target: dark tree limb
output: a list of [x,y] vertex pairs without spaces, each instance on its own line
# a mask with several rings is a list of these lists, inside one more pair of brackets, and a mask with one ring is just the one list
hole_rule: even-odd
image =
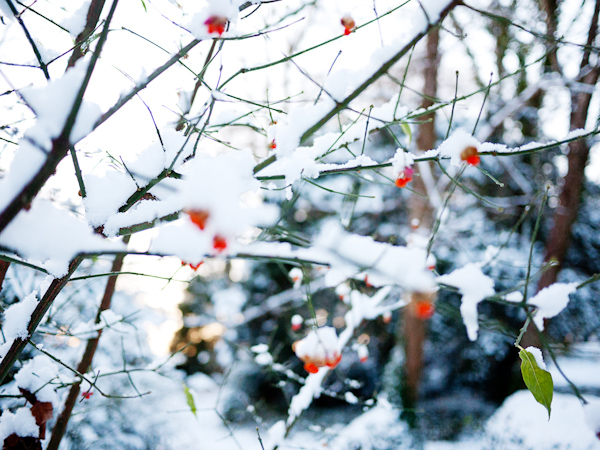
[[2,260],[0,260],[0,291],[2,290],[2,286],[7,272],[9,265],[10,267],[10,262]]
[[105,3],[105,0],[92,0],[92,1],[89,7],[85,26],[82,32],[78,35],[76,40],[79,44],[74,49],[66,67],[73,67],[77,61],[83,57],[85,53],[83,49],[96,27],[101,13]]
[[[35,309],[30,319],[28,327],[28,336],[34,332],[50,306],[61,291],[84,258],[79,256],[71,261],[66,275],[60,279],[56,279],[52,282]],[[7,353],[0,363],[0,385],[1,385],[24,348],[27,344],[28,338],[24,339],[16,339]]]
[[49,72],[48,71],[47,66],[44,62],[35,42],[32,37],[14,5],[13,6],[12,0],[6,0],[6,3],[21,27],[27,39],[30,44],[39,64],[39,67],[42,71],[46,79],[50,80]]
[[[578,140],[569,143],[568,166],[568,171],[564,179],[564,185],[559,197],[559,204],[555,211],[553,219],[554,223],[546,244],[545,262],[553,261],[557,263],[548,269],[542,276],[538,284],[538,291],[556,282],[558,274],[565,259],[570,242],[572,226],[576,220],[581,200],[585,178],[585,169],[588,160],[590,148],[585,140]],[[584,128],[587,121],[592,93],[580,91],[572,95],[570,128],[572,130]],[[585,50],[582,58],[579,82],[591,86],[596,85],[600,74],[600,67],[589,68],[590,50]],[[596,0],[595,7],[588,34],[588,45],[592,45],[597,37],[600,8],[600,0]]]
[[[48,445],[46,450],[57,450],[63,437],[73,410],[79,396],[81,384],[81,380],[72,385],[61,413],[58,417],[55,425]],[[77,367],[77,372],[84,374],[90,369],[100,338],[102,334],[102,330],[98,330],[96,337],[88,340],[84,353]],[[113,295],[114,295],[117,278],[118,275],[109,276],[105,289],[96,317],[95,323],[99,324],[102,312],[110,308]],[[116,256],[112,265],[111,272],[116,273],[120,272],[122,268],[125,254],[121,253]],[[125,236],[123,242],[127,244],[131,236]]]

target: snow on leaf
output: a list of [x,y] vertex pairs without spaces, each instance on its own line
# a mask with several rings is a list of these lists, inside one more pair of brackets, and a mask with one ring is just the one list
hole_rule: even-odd
[[449,274],[444,275],[437,278],[437,282],[458,288],[459,291],[462,295],[460,311],[467,330],[468,337],[472,341],[476,340],[479,327],[477,313],[477,304],[487,297],[495,294],[493,279],[485,275],[477,264],[469,263],[463,267],[455,270]]
[[31,412],[30,408],[26,407],[20,407],[14,414],[7,410],[5,410],[0,418],[0,442],[4,442],[7,437],[13,434],[22,437],[39,437],[39,428],[34,417]]
[[553,394],[553,382],[550,373],[539,367],[536,355],[525,349],[521,349],[519,355],[522,361],[521,366],[521,370],[524,382],[538,403],[542,404],[548,410],[548,417],[550,420],[552,398]]

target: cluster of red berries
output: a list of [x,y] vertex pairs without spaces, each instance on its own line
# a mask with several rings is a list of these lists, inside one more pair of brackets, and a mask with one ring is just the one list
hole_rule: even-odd
[[220,37],[225,30],[228,21],[227,17],[214,15],[208,18],[204,23],[207,27],[208,34],[217,33]]
[[[209,212],[205,210],[197,209],[192,210],[186,210],[186,212],[190,218],[190,219],[200,230],[204,230],[206,226],[206,223],[210,216]],[[216,234],[213,238],[213,249],[218,253],[223,252],[227,247],[227,242],[226,238],[219,234]],[[201,263],[199,263],[194,270],[198,268]],[[190,264],[191,267],[194,268],[194,266]]]

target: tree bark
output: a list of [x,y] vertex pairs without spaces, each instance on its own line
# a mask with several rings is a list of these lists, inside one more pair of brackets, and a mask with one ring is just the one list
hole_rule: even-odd
[[[578,213],[585,180],[585,168],[587,164],[590,149],[584,139],[569,143],[568,166],[568,171],[564,179],[563,187],[559,197],[559,203],[555,211],[553,219],[553,226],[547,240],[544,262],[554,262],[553,266],[544,272],[539,281],[537,287],[538,291],[555,283],[564,262],[570,242],[572,229]],[[600,10],[600,0],[597,0],[589,29],[587,46],[582,58],[578,82],[590,86],[596,85],[600,72],[600,66],[589,67],[590,48],[596,40]],[[573,130],[585,128],[592,94],[581,90],[572,94],[571,101],[571,108],[570,129]],[[532,345],[540,347],[539,338],[530,325],[522,340],[522,346]]]
[[[417,316],[414,308],[404,308],[403,321],[404,348],[405,354],[403,401],[405,410],[414,411],[418,398],[419,387],[422,375],[424,356],[423,346],[427,333],[427,321]],[[422,108],[428,108],[434,104],[434,99],[437,93],[437,83],[439,60],[439,29],[435,28],[427,35],[424,75],[425,82],[423,92],[425,97],[421,105]],[[418,222],[419,226],[415,232],[424,232],[429,233],[433,224],[433,210],[428,198],[417,195],[411,195],[409,202],[409,217],[412,224]],[[434,148],[436,143],[435,120],[435,112],[423,117],[423,121],[418,128],[418,135],[416,141],[418,149],[424,151]],[[418,192],[428,192],[421,176],[414,176],[413,181],[413,187]],[[409,423],[416,424],[416,417],[407,417]],[[419,174],[419,166],[415,165],[415,174]]]
[[[47,450],[57,450],[64,435],[74,407],[79,397],[81,381],[72,384],[68,396],[62,411],[58,418],[52,431],[52,435],[48,445]],[[84,353],[77,367],[77,372],[85,375],[90,368],[103,330],[99,330],[96,337],[88,340]],[[105,289],[104,294],[97,312],[95,323],[99,323],[102,312],[108,310],[111,305],[112,298],[114,294],[118,275],[109,276]],[[116,273],[120,272],[122,268],[125,254],[120,254],[115,257],[112,265],[111,272]],[[126,236],[122,239],[126,245],[129,242],[130,236]]]

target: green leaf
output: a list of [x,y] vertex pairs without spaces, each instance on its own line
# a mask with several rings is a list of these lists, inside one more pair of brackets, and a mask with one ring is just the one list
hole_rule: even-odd
[[521,370],[524,382],[538,403],[542,404],[547,409],[549,419],[550,419],[552,396],[553,398],[553,381],[549,372],[539,367],[535,358],[531,352],[521,349],[519,355],[522,361],[521,366]]
[[409,124],[404,122],[401,122],[400,125],[403,132],[409,139],[409,144],[412,140],[412,134],[411,129]]
[[144,0],[141,0],[142,5],[145,11],[146,12],[147,12],[147,8],[145,3]]
[[187,404],[190,408],[191,412],[196,416],[197,409],[196,407],[194,398],[188,386],[184,383],[183,386],[184,391],[186,398]]

